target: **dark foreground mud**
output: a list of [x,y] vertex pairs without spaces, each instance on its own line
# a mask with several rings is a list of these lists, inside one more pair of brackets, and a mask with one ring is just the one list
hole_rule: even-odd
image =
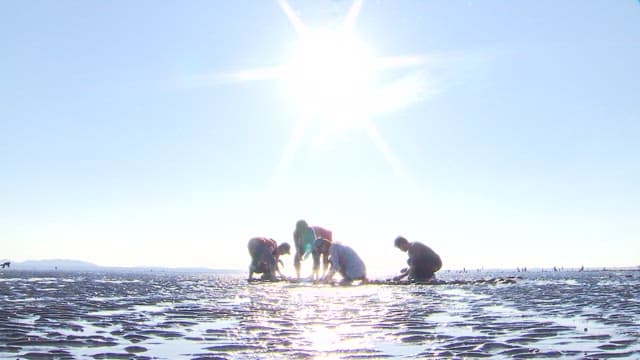
[[283,282],[248,284],[242,275],[203,274],[22,272],[11,270],[0,272],[0,359],[148,359],[305,358],[322,357],[356,359],[393,357],[440,358],[610,358],[640,359],[640,273],[626,271],[535,273],[530,271],[515,281],[481,281],[485,279],[508,279],[510,274],[444,274],[439,286],[374,284],[348,287]]

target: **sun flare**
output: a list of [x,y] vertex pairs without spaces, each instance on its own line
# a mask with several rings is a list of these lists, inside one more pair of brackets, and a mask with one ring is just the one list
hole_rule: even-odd
[[391,166],[397,175],[407,175],[373,122],[377,115],[391,112],[422,100],[426,90],[426,84],[420,72],[405,73],[401,76],[382,76],[383,71],[392,70],[398,75],[398,69],[420,67],[430,60],[422,56],[377,56],[371,47],[359,38],[354,30],[357,19],[363,6],[364,0],[354,0],[342,22],[330,27],[320,28],[308,28],[287,0],[278,0],[279,5],[298,35],[297,41],[293,43],[286,54],[286,63],[273,67],[247,69],[231,73],[227,78],[233,81],[277,80],[283,92],[286,104],[295,117],[295,124],[274,176],[274,180],[287,170],[301,146],[308,144],[321,145],[336,138],[347,139],[356,131],[366,135]]
[[369,49],[351,33],[347,31],[323,29],[302,34],[293,48],[290,61],[285,67],[283,77],[287,96],[303,121],[313,121],[321,123],[328,127],[348,129],[361,126],[363,121],[368,115],[368,109],[374,88],[373,57]]

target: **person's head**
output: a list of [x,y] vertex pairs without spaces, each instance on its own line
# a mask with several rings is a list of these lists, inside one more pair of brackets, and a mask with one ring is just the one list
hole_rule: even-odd
[[299,236],[305,231],[309,228],[309,227],[306,221],[301,219],[296,222],[296,226],[294,232],[294,238],[298,237]]
[[290,254],[290,246],[286,241],[278,246],[277,251],[278,255],[289,254]]
[[312,248],[313,263],[314,269],[318,269],[320,262],[320,257],[323,253],[326,257],[328,255],[331,244],[327,239],[319,238],[314,241]]
[[408,251],[410,245],[409,241],[405,238],[401,236],[398,236],[394,241],[394,245],[399,249],[406,252],[407,251]]
[[324,254],[328,254],[331,243],[330,241],[324,238],[319,238],[314,241],[313,245],[312,250],[313,253]]

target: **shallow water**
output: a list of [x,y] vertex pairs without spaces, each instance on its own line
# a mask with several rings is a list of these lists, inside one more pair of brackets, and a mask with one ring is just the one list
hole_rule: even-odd
[[[74,359],[79,358],[165,359],[288,358],[378,358],[390,357],[441,358],[485,357],[500,358],[640,358],[640,271],[565,272],[526,272],[513,284],[472,283],[433,285],[367,285],[346,287],[287,283],[246,283],[245,274],[107,273],[56,272],[22,272],[13,270],[0,272],[0,358]],[[469,280],[516,275],[512,273],[445,273],[439,275],[442,280]]]

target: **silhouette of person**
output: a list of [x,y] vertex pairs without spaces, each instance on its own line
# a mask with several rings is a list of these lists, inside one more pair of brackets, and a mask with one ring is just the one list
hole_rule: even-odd
[[394,281],[398,281],[407,276],[410,282],[424,282],[428,281],[434,277],[436,272],[442,268],[442,262],[438,254],[434,252],[431,248],[419,242],[410,242],[402,236],[398,236],[394,242],[395,246],[404,252],[408,252],[409,258],[407,262],[409,266],[409,268],[401,274],[393,278]]

